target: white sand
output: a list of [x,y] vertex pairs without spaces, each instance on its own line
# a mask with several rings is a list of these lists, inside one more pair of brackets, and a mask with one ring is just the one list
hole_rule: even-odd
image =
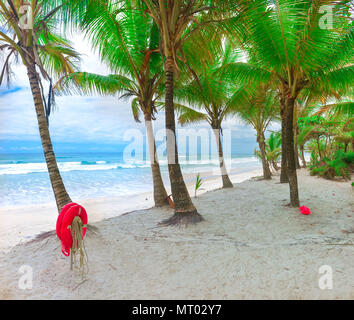
[[[98,233],[89,232],[85,239],[89,260],[90,271],[84,280],[69,270],[69,260],[60,253],[60,243],[55,236],[18,245],[0,256],[0,298],[51,299],[269,299],[354,299],[354,228],[352,188],[350,182],[333,182],[309,176],[307,171],[299,170],[299,185],[302,204],[308,206],[313,213],[309,216],[303,216],[295,209],[287,207],[289,195],[288,185],[278,183],[280,178],[276,177],[271,181],[245,181],[228,190],[218,190],[206,193],[193,200],[206,221],[193,226],[186,227],[157,227],[158,222],[172,215],[172,209],[147,209],[93,223],[98,229]],[[103,217],[116,211],[115,201],[109,206],[99,202],[85,204],[90,216]],[[319,269],[324,264],[333,268],[333,290],[323,290],[319,289]],[[18,289],[20,274],[19,269],[23,264],[33,267],[33,288],[26,290]],[[38,221],[27,221],[29,225]]]
[[[46,232],[51,230],[55,227],[58,214],[55,202],[46,204],[25,206],[16,206],[0,207],[0,252],[3,251],[7,252],[10,248],[18,244],[26,242],[32,239],[41,232]],[[153,193],[151,192],[144,193],[107,198],[104,197],[92,199],[73,199],[73,201],[79,203],[88,209],[89,218],[89,222],[92,223],[133,211],[150,208],[154,206]],[[221,179],[215,176],[213,172],[200,172],[203,182],[202,189],[198,190],[198,195],[202,194],[208,191],[220,188],[222,185]],[[262,169],[256,169],[239,173],[231,174],[230,176],[233,182],[238,183],[246,180],[252,177],[262,175]],[[195,174],[187,174],[185,177],[186,181],[190,181],[187,185],[192,196],[194,196]],[[171,191],[166,184],[167,192]]]

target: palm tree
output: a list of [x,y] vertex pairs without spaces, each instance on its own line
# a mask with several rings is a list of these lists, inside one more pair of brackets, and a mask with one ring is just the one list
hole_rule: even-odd
[[274,170],[277,171],[279,170],[277,163],[279,160],[281,153],[281,132],[271,132],[271,133],[266,141],[266,153],[267,161],[269,161],[272,165]]
[[[319,129],[318,116],[324,113],[328,114],[335,118],[344,116],[343,122],[345,118],[351,119],[353,113],[352,109],[354,104],[349,100],[353,98],[351,93],[347,98],[345,93],[338,93],[334,92],[330,94],[324,95],[323,92],[319,92],[303,90],[301,96],[297,99],[294,116],[294,127],[295,141],[300,150],[300,155],[303,167],[307,167],[304,155],[306,143],[317,135],[318,138]],[[316,119],[318,121],[313,121],[312,119]]]
[[[54,193],[58,210],[60,211],[63,206],[71,201],[63,182],[58,167],[50,136],[48,125],[48,118],[51,111],[54,96],[52,86],[52,77],[56,75],[60,77],[73,72],[75,68],[75,63],[78,59],[78,55],[70,45],[68,41],[54,32],[54,20],[56,13],[61,9],[61,5],[51,10],[46,10],[48,2],[44,0],[32,1],[30,4],[24,1],[15,1],[9,0],[6,5],[4,1],[0,1],[0,22],[4,25],[0,30],[0,51],[5,57],[0,77],[0,85],[4,80],[6,76],[8,81],[11,73],[11,63],[19,61],[26,67],[35,107],[41,141],[51,183]],[[48,102],[46,102],[42,79],[50,82]]]
[[165,121],[167,141],[167,149],[168,165],[172,194],[175,205],[175,214],[169,219],[162,221],[164,225],[184,223],[195,223],[203,220],[202,216],[198,213],[191,199],[184,181],[181,169],[179,164],[176,140],[176,134],[174,104],[174,75],[179,73],[178,60],[185,63],[185,58],[183,52],[183,46],[185,42],[191,35],[199,30],[202,25],[206,26],[206,21],[201,22],[197,17],[203,17],[204,13],[213,9],[212,5],[219,1],[206,1],[192,0],[188,1],[142,0],[146,7],[144,12],[152,17],[158,27],[160,36],[160,50],[164,60],[165,84]]
[[[234,113],[234,105],[245,103],[247,94],[242,87],[235,91],[234,86],[230,82],[218,77],[218,71],[222,65],[231,61],[235,61],[236,57],[229,42],[226,42],[223,49],[216,54],[198,70],[193,68],[195,72],[193,78],[186,82],[182,82],[175,90],[175,98],[179,103],[175,106],[179,114],[179,123],[183,125],[205,121],[210,125],[215,135],[222,180],[223,184],[223,188],[231,188],[233,185],[228,175],[225,163],[221,139],[222,129],[222,123],[224,119]],[[189,107],[182,104],[187,103]]]
[[263,170],[263,176],[265,180],[271,180],[271,173],[267,156],[265,132],[271,121],[276,120],[279,113],[279,103],[276,97],[276,92],[267,86],[261,85],[255,88],[247,90],[249,97],[246,103],[240,104],[235,106],[235,110],[242,120],[249,124],[251,124],[256,131],[257,135],[257,142],[259,147]]
[[[343,101],[345,102],[340,102],[323,105],[314,104],[308,108],[310,111],[298,120],[300,131],[298,138],[300,147],[303,151],[306,143],[310,142],[311,148],[313,155],[317,154],[320,162],[321,161],[326,158],[331,158],[334,154],[334,147],[338,147],[338,143],[343,143],[344,147],[344,152],[347,152],[348,145],[353,141],[353,135],[352,131],[354,103],[349,101]],[[305,160],[302,161],[306,164]]]
[[352,93],[346,97],[342,97],[341,101],[324,105],[321,105],[315,115],[319,116],[324,115],[326,119],[328,119],[329,124],[333,124],[334,125],[330,133],[335,141],[344,145],[344,152],[348,152],[348,148],[351,144],[352,151],[354,151],[354,108],[353,95]]
[[[244,47],[253,58],[251,63],[240,63],[225,67],[223,74],[233,79],[238,77],[249,82],[255,82],[272,83],[277,86],[280,97],[283,135],[282,139],[283,143],[282,159],[287,162],[287,169],[290,191],[290,206],[299,207],[299,199],[294,148],[294,113],[295,101],[304,89],[328,92],[348,91],[353,85],[354,79],[353,53],[354,29],[343,16],[348,14],[348,5],[351,1],[297,0],[286,0],[278,1],[260,0],[255,2],[243,2],[245,17],[246,28],[248,35],[245,39]],[[321,5],[332,5],[333,9],[332,13],[333,29],[328,29],[322,22]]]
[[[318,99],[324,99],[320,97],[321,93],[307,92],[304,90],[303,94],[297,99],[294,110],[294,127],[295,155],[297,162],[299,155],[299,148],[300,150],[300,155],[303,166],[305,168],[307,167],[304,152],[305,154],[305,145],[311,136],[311,131],[313,130],[313,126],[300,126],[301,119],[305,118],[309,116],[313,113],[315,103],[318,103]],[[299,166],[297,163],[297,168]]]
[[297,136],[297,139],[298,145],[300,149],[300,155],[303,167],[306,168],[307,166],[305,156],[305,146],[308,141],[311,137],[311,135],[313,127],[310,126],[302,127],[299,126],[299,132]]
[[81,72],[72,74],[61,81],[59,88],[67,92],[94,93],[105,95],[113,95],[122,94],[122,97],[133,97],[131,104],[134,119],[140,123],[139,112],[143,114],[146,128],[154,190],[154,199],[156,207],[168,204],[167,195],[163,182],[156,152],[156,146],[152,122],[155,118],[156,109],[154,104],[163,92],[161,86],[163,82],[163,69],[161,56],[159,52],[159,34],[156,24],[149,18],[127,6],[124,11],[119,12],[119,19],[114,19],[118,9],[115,3],[95,0],[88,4],[87,10],[81,22],[81,27],[93,44],[99,51],[102,61],[106,63],[112,71],[117,73],[106,76]]

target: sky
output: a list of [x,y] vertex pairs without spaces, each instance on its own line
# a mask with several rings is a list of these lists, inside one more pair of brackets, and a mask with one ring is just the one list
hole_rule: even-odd
[[[55,153],[100,152],[121,152],[130,141],[123,140],[128,130],[136,129],[145,134],[144,123],[137,124],[133,118],[129,100],[120,100],[116,97],[86,96],[75,95],[73,96],[56,96],[56,108],[50,117],[50,131]],[[3,84],[0,88],[0,153],[38,153],[42,152],[35,111],[33,101],[25,68],[21,65],[13,66],[14,78],[9,86]],[[236,118],[224,122],[224,128],[232,130],[232,153],[247,154],[252,154],[256,144],[255,131],[249,126],[244,124]],[[109,74],[108,68],[100,62],[98,55],[92,51],[87,41],[77,34],[71,37],[74,46],[82,55],[81,70],[101,74]],[[164,115],[161,111],[157,116],[157,120],[154,122],[155,130],[164,130]],[[197,128],[207,128],[207,125],[193,126]]]

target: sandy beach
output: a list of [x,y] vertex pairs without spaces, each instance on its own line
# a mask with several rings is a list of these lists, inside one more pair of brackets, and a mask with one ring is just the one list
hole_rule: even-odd
[[[233,189],[210,191],[215,182],[205,183],[205,190],[193,201],[206,221],[195,225],[186,227],[160,227],[157,223],[173,214],[171,208],[155,208],[139,210],[115,217],[107,216],[120,214],[117,210],[128,210],[118,206],[119,199],[104,204],[98,201],[83,203],[89,212],[90,220],[96,231],[88,232],[85,242],[89,260],[89,272],[83,279],[74,271],[70,271],[70,260],[61,254],[59,241],[54,234],[42,240],[24,242],[10,248],[11,243],[3,243],[0,264],[0,298],[5,299],[253,299],[354,299],[354,225],[352,188],[350,182],[331,181],[309,176],[308,170],[302,169],[298,173],[301,204],[309,207],[312,213],[308,216],[301,215],[298,210],[287,206],[289,189],[287,184],[280,184],[277,175],[270,181],[252,179],[236,184]],[[20,268],[24,264],[33,269],[33,289],[19,290]],[[323,290],[319,288],[320,266],[328,265],[333,271],[333,288]],[[29,235],[36,230],[47,231],[48,223],[56,218],[54,213],[46,218],[25,222],[37,227],[25,229]],[[149,199],[143,205],[137,198],[132,205],[149,206]],[[10,232],[11,219],[1,232]],[[231,176],[233,183],[242,180],[239,176]],[[50,209],[42,206],[43,213]]]
[[[58,214],[55,202],[45,204],[21,206],[7,206],[0,207],[0,252],[3,251],[7,252],[12,246],[32,240],[40,233],[50,231],[55,227]],[[154,206],[153,192],[147,192],[115,197],[113,198],[102,197],[91,199],[74,199],[72,200],[84,206],[88,211],[90,223],[118,216],[128,212],[150,208]],[[222,187],[221,179],[212,171],[200,172],[203,181],[203,185],[196,195],[200,195],[208,191],[214,190]],[[255,176],[259,176],[263,173],[261,169],[254,169],[252,170],[245,170],[243,173],[230,171],[230,175],[234,183],[239,183]],[[195,174],[185,174],[186,184],[191,195],[194,196]],[[166,183],[167,192],[170,194],[170,189]],[[29,222],[27,217],[31,217]]]

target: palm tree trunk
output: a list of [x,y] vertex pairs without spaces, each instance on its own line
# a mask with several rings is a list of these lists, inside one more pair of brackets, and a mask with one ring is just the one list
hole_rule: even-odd
[[167,144],[167,154],[169,174],[171,186],[172,195],[175,207],[175,212],[172,217],[162,222],[161,224],[166,225],[185,223],[185,224],[192,223],[196,223],[202,221],[203,219],[201,215],[199,215],[192,201],[182,175],[181,169],[179,164],[176,139],[175,118],[173,97],[174,83],[174,63],[172,57],[167,57],[164,65],[166,78],[165,90],[165,120]]
[[289,180],[290,194],[290,205],[293,207],[299,207],[299,203],[298,186],[296,168],[295,158],[294,139],[293,121],[294,111],[294,105],[295,99],[287,97],[286,100],[286,114],[287,116],[285,124],[285,139],[284,144],[287,157],[287,171]]
[[58,167],[51,140],[46,116],[40,87],[39,82],[39,76],[35,68],[35,64],[33,63],[27,66],[27,72],[29,80],[36,111],[39,130],[42,146],[47,166],[52,187],[55,196],[57,207],[59,212],[64,205],[71,202],[71,200],[66,190],[61,176]]
[[315,140],[317,140],[317,144],[318,150],[320,161],[322,161],[322,157],[323,159],[320,146],[320,142],[319,135],[317,135],[317,139]]
[[233,185],[228,175],[224,159],[223,153],[223,149],[221,141],[221,137],[220,135],[221,129],[219,128],[213,128],[213,129],[216,139],[217,148],[218,152],[219,164],[221,172],[222,180],[223,184],[223,188],[231,188],[234,186]]
[[302,146],[300,146],[300,153],[303,166],[305,168],[307,167],[306,162],[304,155],[304,147]]
[[273,161],[272,160],[272,165],[275,171],[278,171],[279,169],[279,168],[277,164],[277,162]]
[[269,166],[269,164],[266,158],[266,150],[264,133],[263,132],[257,135],[257,141],[259,145],[261,155],[263,171],[263,176],[265,180],[271,180],[271,172]]
[[282,141],[281,148],[281,168],[280,179],[280,183],[288,183],[289,181],[287,169],[287,154],[285,148],[285,135],[286,119],[286,115],[285,104],[284,99],[281,99],[281,137]]
[[153,129],[151,118],[151,114],[146,113],[144,117],[145,119],[145,123],[147,135],[149,150],[153,181],[154,193],[154,198],[155,206],[158,207],[168,205],[168,201],[167,197],[168,197],[162,178],[159,164],[156,152],[156,146]]
[[298,145],[297,142],[297,133],[295,133],[295,140],[294,145],[295,151],[294,149],[295,155],[295,159],[296,167],[297,169],[301,169],[301,167],[299,159]]

